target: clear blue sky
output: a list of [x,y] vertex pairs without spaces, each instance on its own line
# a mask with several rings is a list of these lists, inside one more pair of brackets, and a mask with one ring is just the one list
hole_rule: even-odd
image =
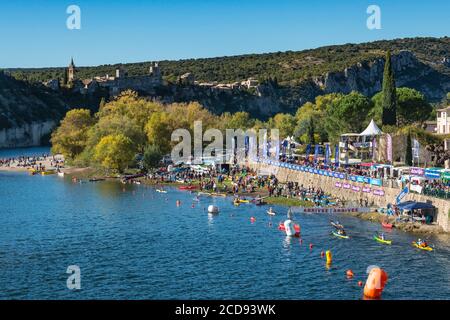
[[[334,0],[307,1],[299,0],[183,0],[149,0],[145,1],[131,0],[126,1],[106,0],[47,0],[39,1],[16,0],[8,2],[0,1],[0,67],[25,67],[66,66],[72,55],[77,66],[158,60],[209,57],[315,48],[323,45],[364,42],[382,39],[422,36],[450,36],[450,0],[372,0]],[[381,6],[382,30],[370,30],[366,28],[367,8],[371,3]],[[81,8],[81,30],[67,30],[66,25],[66,8],[73,3]]]

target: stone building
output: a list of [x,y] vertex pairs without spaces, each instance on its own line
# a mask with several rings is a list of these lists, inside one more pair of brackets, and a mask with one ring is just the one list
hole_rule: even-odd
[[116,96],[125,90],[131,89],[132,90],[146,92],[151,92],[154,88],[163,84],[160,68],[157,62],[152,63],[149,69],[149,73],[145,75],[135,76],[129,76],[126,70],[121,66],[116,69],[114,78],[109,75],[101,76],[97,76],[92,79],[86,79],[82,80],[76,79],[76,67],[72,58],[71,62],[66,70],[68,83],[70,83],[73,90],[78,91],[83,94],[93,94],[100,88],[106,88],[111,96]]
[[[450,134],[450,106],[445,107],[447,108],[437,109],[437,119],[436,124],[437,128],[436,133],[439,134]],[[445,139],[444,142],[444,150],[446,151],[450,149],[450,139]],[[450,163],[448,159],[445,162],[445,168],[447,169],[450,167]]]

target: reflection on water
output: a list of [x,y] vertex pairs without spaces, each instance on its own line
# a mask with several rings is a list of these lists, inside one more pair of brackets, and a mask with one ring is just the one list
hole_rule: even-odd
[[[170,188],[167,194],[156,193],[153,187],[129,185],[106,181],[80,184],[53,176],[30,176],[25,173],[2,173],[0,175],[0,266],[0,298],[31,299],[234,299],[362,299],[362,289],[357,283],[366,279],[367,266],[378,265],[387,271],[389,279],[383,294],[383,299],[445,299],[450,297],[450,250],[447,236],[440,235],[428,238],[437,248],[432,252],[417,250],[410,245],[414,235],[394,230],[388,234],[393,241],[391,246],[382,245],[373,240],[374,233],[381,230],[378,224],[343,216],[338,218],[346,227],[351,239],[341,239],[330,236],[330,219],[336,220],[335,216],[316,214],[295,214],[295,221],[301,225],[301,238],[286,237],[276,226],[285,219],[286,208],[274,207],[279,216],[271,217],[266,214],[267,208],[245,203],[236,208],[228,198],[202,198],[192,206],[194,194]],[[82,277],[82,291],[72,292],[65,288],[67,265],[80,265]],[[332,266],[328,266],[321,253],[331,249],[333,256]],[[211,204],[217,205],[221,212],[216,215],[209,215],[206,208]],[[351,268],[355,275],[353,279],[347,279],[345,272]],[[176,206],[176,200],[182,201],[180,206]],[[252,216],[257,218],[254,222],[249,221]]]

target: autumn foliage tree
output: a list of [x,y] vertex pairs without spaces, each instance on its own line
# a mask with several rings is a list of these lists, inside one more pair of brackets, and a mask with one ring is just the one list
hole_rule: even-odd
[[69,111],[61,122],[59,127],[54,131],[51,137],[52,147],[52,153],[60,153],[69,159],[73,159],[84,150],[87,144],[88,136],[88,130],[95,122],[91,115],[89,110],[85,109],[74,109]]

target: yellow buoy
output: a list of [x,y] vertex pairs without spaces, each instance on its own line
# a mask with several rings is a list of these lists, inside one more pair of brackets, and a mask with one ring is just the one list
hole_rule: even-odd
[[330,250],[327,250],[326,253],[326,262],[327,264],[331,264],[332,262],[332,254]]

